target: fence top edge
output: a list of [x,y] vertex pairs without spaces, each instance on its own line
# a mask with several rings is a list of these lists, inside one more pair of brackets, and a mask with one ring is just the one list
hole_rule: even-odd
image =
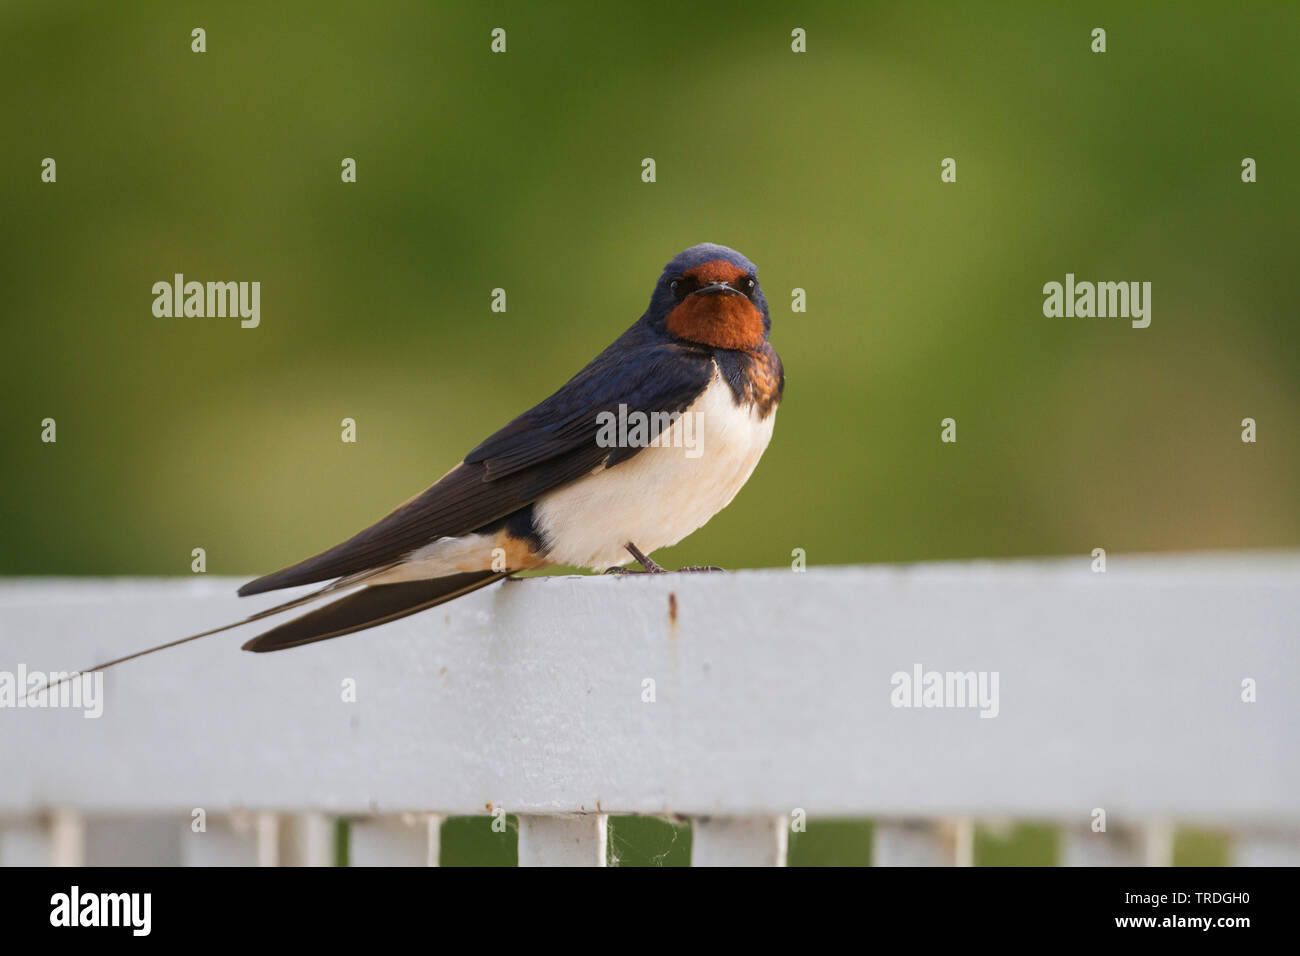
[[[809,565],[802,575],[819,578],[857,576],[865,579],[916,576],[974,580],[984,577],[1011,577],[1035,575],[1092,577],[1091,554],[1078,554],[986,559],[951,560],[904,563]],[[1300,576],[1300,549],[1277,550],[1107,553],[1108,571],[1116,579],[1131,571],[1145,575],[1175,572],[1189,576],[1230,574]],[[198,593],[224,593],[257,575],[190,574],[169,576],[67,575],[33,576],[0,576],[0,594],[81,588],[105,590],[160,587],[173,590],[178,587]],[[527,576],[518,580],[570,584],[577,580],[599,581],[612,586],[623,586],[633,579],[612,579],[602,575],[576,573]],[[790,567],[733,569],[729,578],[784,578],[792,574]],[[634,580],[636,584],[680,579],[675,576],[660,578],[648,576]]]

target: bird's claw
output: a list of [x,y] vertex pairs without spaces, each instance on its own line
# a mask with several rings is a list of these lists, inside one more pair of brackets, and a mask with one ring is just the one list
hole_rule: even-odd
[[668,572],[667,569],[658,568],[654,570],[632,569],[620,567],[611,567],[601,573],[608,575],[634,575],[668,573],[727,573],[726,569],[716,566],[687,566],[678,569],[674,572]]

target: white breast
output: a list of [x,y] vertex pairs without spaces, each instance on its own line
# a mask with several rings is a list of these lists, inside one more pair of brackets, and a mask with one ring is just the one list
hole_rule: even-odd
[[[625,545],[630,541],[645,554],[679,542],[728,505],[752,473],[771,438],[776,408],[763,420],[752,406],[737,406],[729,387],[717,373],[703,393],[661,437],[655,446],[642,448],[635,456],[608,469],[602,469],[542,497],[535,504],[536,524],[550,550],[547,557],[555,563],[602,569],[630,561]],[[696,450],[684,447],[693,441]]]

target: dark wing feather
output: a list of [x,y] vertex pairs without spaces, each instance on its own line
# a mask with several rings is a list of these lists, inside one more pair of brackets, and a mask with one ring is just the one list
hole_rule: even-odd
[[[601,412],[618,413],[621,404],[629,411],[681,413],[706,387],[714,371],[711,352],[684,344],[655,342],[638,348],[627,341],[638,328],[634,327],[554,394],[489,437],[465,457],[466,464],[484,463],[491,479],[497,479],[574,450],[595,444]],[[640,449],[630,449],[615,460],[623,460]]]
[[447,575],[441,578],[368,587],[276,627],[246,642],[242,649],[259,653],[284,649],[343,635],[401,618],[443,603],[504,578],[504,574],[491,571]]
[[669,343],[640,341],[636,325],[557,392],[485,440],[442,479],[376,523],[342,543],[300,563],[247,583],[238,592],[247,595],[331,579],[391,564],[439,537],[463,535],[520,509],[542,495],[605,464],[609,467],[634,455],[639,448],[611,448],[598,446],[599,414],[625,404],[629,411],[678,413],[686,409],[707,386],[714,371],[709,352]]

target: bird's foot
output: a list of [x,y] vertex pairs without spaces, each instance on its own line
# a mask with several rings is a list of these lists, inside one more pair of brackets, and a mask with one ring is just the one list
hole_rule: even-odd
[[[628,542],[625,546],[626,550],[634,557],[644,570],[644,573],[656,574],[661,573],[667,573],[665,569],[640,551],[632,542]],[[633,571],[632,573],[642,573]]]
[[[627,574],[648,573],[652,574],[667,573],[665,569],[639,550],[631,541],[625,545],[626,550],[639,562],[644,570],[640,571],[618,567],[609,569],[604,573]],[[677,569],[679,573],[726,573],[724,568],[711,566],[689,566]]]

